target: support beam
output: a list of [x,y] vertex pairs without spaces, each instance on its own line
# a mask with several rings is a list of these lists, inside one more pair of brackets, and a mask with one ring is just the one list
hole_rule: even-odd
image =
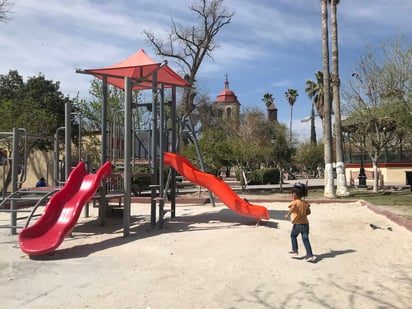
[[124,202],[123,225],[123,233],[124,237],[128,236],[130,232],[130,226],[131,204],[131,169],[130,164],[131,160],[132,120],[132,92],[131,81],[129,77],[125,77],[124,81],[125,83],[124,87],[125,91],[124,118],[125,123],[124,128],[124,136],[125,140],[124,147],[124,189],[125,193]]

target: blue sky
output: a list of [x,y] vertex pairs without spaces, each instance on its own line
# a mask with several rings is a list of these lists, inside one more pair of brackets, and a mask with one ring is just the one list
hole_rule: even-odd
[[[90,76],[74,73],[77,68],[100,68],[119,62],[142,48],[155,60],[161,61],[143,35],[143,29],[162,34],[170,30],[171,17],[180,24],[189,26],[196,23],[188,6],[196,0],[181,0],[177,1],[161,0],[156,1],[140,0],[73,0],[69,1],[57,0],[8,0],[13,4],[10,22],[0,24],[0,74],[7,74],[10,69],[15,69],[24,77],[42,74],[48,79],[60,81],[62,93],[74,97],[78,92],[81,98],[89,98]],[[310,114],[310,102],[304,91],[306,79],[314,79],[315,71],[322,70],[320,4],[320,0],[279,0],[273,1],[225,0],[226,8],[235,12],[232,22],[223,28],[217,37],[220,47],[214,54],[214,59],[206,59],[198,75],[198,86],[214,100],[224,86],[225,74],[228,74],[231,89],[236,93],[243,109],[250,108],[265,109],[262,100],[263,95],[268,92],[274,95],[280,121],[288,125],[290,118],[290,108],[283,93],[289,88],[297,89],[299,94],[293,110],[293,133],[303,138],[309,135],[309,124],[299,121]],[[383,41],[402,35],[410,39],[412,35],[412,23],[409,18],[412,11],[412,0],[376,0],[372,1],[342,0],[338,10],[340,75],[343,83],[349,79],[366,46],[378,47]]]

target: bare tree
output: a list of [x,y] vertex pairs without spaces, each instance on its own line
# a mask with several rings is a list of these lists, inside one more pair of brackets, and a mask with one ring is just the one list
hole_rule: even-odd
[[346,94],[345,107],[349,116],[345,121],[346,128],[350,135],[351,144],[358,148],[361,153],[361,165],[363,157],[363,151],[367,153],[372,163],[374,175],[373,191],[377,192],[379,188],[378,180],[379,166],[383,156],[391,153],[402,152],[404,148],[411,150],[412,115],[408,113],[408,109],[405,104],[410,104],[412,93],[411,83],[412,77],[412,50],[409,44],[401,38],[389,40],[374,50],[370,47],[366,48],[366,52],[355,65],[355,69],[353,82],[349,81],[349,89]]
[[11,18],[7,15],[11,13],[11,5],[9,2],[9,0],[0,0],[0,21],[5,22],[10,20]]
[[[203,61],[206,56],[212,58],[212,52],[219,47],[216,37],[222,27],[230,23],[234,13],[227,10],[224,5],[224,0],[195,0],[197,1],[188,8],[197,16],[198,25],[188,26],[179,25],[172,19],[172,28],[167,39],[158,37],[152,32],[145,30],[144,33],[149,41],[151,42],[158,55],[173,58],[181,65],[185,74],[185,79],[192,84],[196,82],[196,75]],[[183,113],[187,115],[191,113],[195,108],[194,99],[197,93],[192,89],[185,89],[183,99]]]

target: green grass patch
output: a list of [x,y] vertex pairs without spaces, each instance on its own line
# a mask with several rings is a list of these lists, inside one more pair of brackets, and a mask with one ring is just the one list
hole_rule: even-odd
[[[350,190],[350,195],[346,197],[337,197],[336,200],[363,200],[377,206],[380,206],[410,220],[412,220],[412,192],[408,191],[386,191],[374,192],[371,190]],[[324,191],[320,189],[316,189],[314,190],[310,190],[308,198],[311,199],[324,198]]]
[[402,191],[397,192],[395,191],[387,191],[374,193],[374,192],[365,191],[365,192],[360,191],[358,192],[352,192],[350,198],[362,199],[376,205],[393,206],[412,206],[412,192]]

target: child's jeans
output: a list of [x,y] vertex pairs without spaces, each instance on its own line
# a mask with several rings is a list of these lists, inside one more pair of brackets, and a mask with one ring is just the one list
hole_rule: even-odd
[[306,256],[309,257],[313,256],[313,255],[309,239],[309,224],[294,224],[291,233],[292,251],[297,253],[298,249],[297,236],[302,233],[302,239],[304,246],[306,250]]

